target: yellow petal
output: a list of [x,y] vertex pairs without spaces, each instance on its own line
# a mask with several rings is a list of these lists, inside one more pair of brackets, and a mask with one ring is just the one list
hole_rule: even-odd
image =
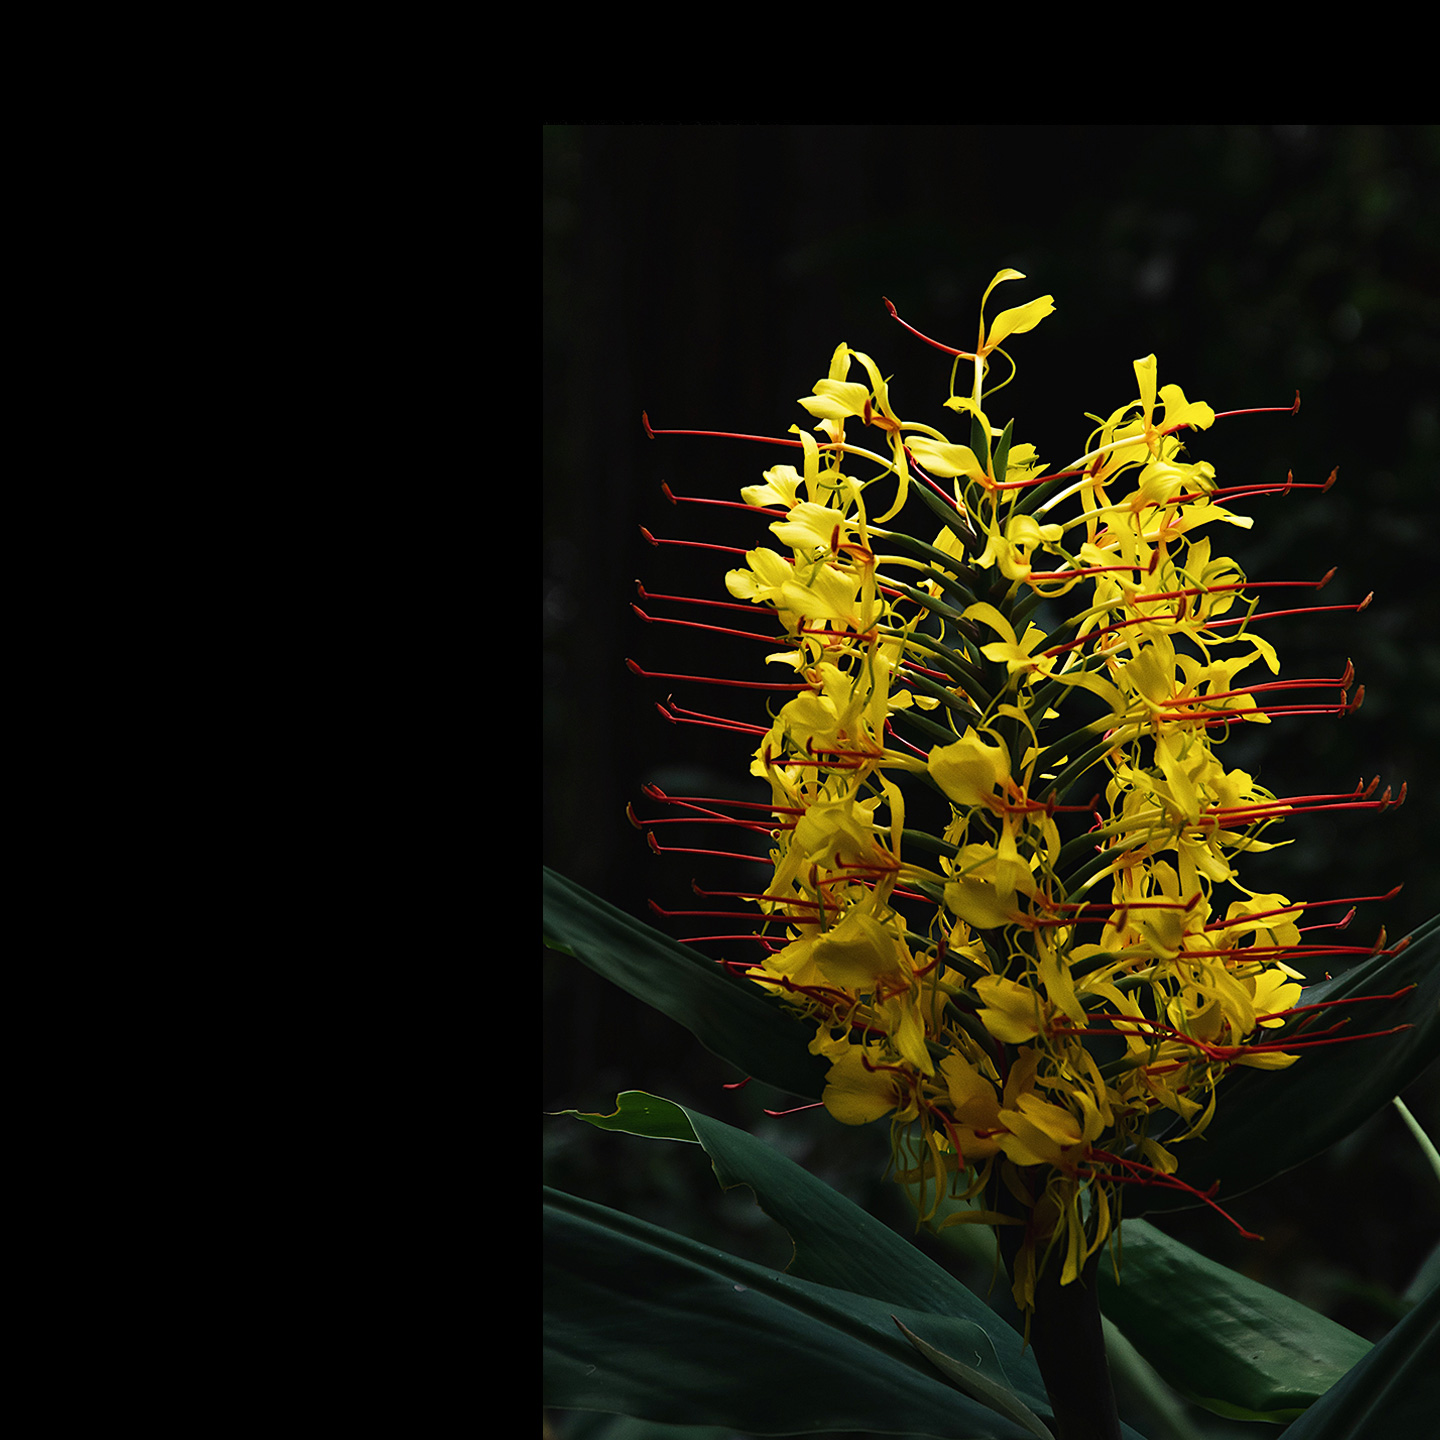
[[906,442],[917,464],[924,470],[935,476],[949,478],[965,475],[974,480],[982,480],[986,475],[985,467],[968,446],[933,440],[923,436],[912,436]]
[[971,727],[964,736],[952,745],[935,747],[930,753],[927,763],[929,773],[947,796],[959,804],[969,806],[983,805],[993,797],[997,787],[1010,773],[1010,757],[1003,741],[989,746]]
[[815,963],[831,983],[852,990],[871,991],[878,976],[896,971],[901,960],[897,939],[872,916],[853,910],[841,923],[818,940],[813,953]]
[[990,325],[985,343],[987,351],[1000,345],[1010,334],[1030,331],[1055,309],[1053,296],[1045,295],[1022,306],[1002,311]]
[[[893,1076],[888,1070],[866,1070],[863,1058],[865,1052],[860,1046],[851,1045],[835,1060],[830,1069],[822,1099],[826,1107],[835,1118],[845,1124],[860,1125],[881,1118],[895,1108],[897,1096]],[[872,1064],[880,1059],[879,1047],[866,1047],[872,1051]]]

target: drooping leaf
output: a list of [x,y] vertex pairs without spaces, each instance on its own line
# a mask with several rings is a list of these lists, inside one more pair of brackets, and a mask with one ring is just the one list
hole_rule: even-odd
[[688,1028],[705,1048],[738,1066],[744,1073],[794,1095],[818,1100],[824,1085],[827,1063],[808,1052],[809,1032],[782,1003],[686,947],[620,911],[547,867],[544,871],[543,920],[545,945],[568,953],[637,998]]
[[[975,1372],[988,1383],[1015,1393],[1027,1410],[1049,1416],[1044,1387],[1031,1352],[1024,1350],[1018,1333],[943,1268],[905,1239],[760,1139],[691,1109],[639,1091],[619,1095],[615,1113],[604,1117],[567,1112],[602,1128],[669,1140],[692,1138],[704,1146],[721,1186],[745,1185],[753,1191],[760,1206],[790,1234],[796,1250],[783,1280],[816,1285],[868,1317],[896,1317],[922,1340]],[[924,1428],[908,1418],[894,1421],[890,1428]],[[1124,1435],[1136,1440],[1135,1431],[1122,1427]]]
[[744,1184],[752,1190],[760,1207],[790,1235],[795,1249],[786,1273],[897,1305],[965,1319],[985,1329],[1006,1368],[1037,1390],[1042,1384],[1032,1358],[1022,1355],[1020,1336],[947,1271],[903,1237],[757,1137],[687,1107],[638,1091],[621,1093],[613,1116],[596,1116],[567,1112],[598,1127],[656,1138],[682,1138],[682,1127],[705,1148],[722,1189]]
[[1008,1387],[997,1385],[978,1370],[955,1359],[908,1330],[897,1320],[896,1325],[919,1353],[961,1389],[999,1413],[1012,1419],[1037,1440],[1055,1440],[1053,1433]]
[[[609,1411],[670,1423],[727,1425],[765,1435],[854,1430],[993,1440],[1031,1440],[1024,1429],[946,1384],[897,1331],[892,1316],[947,1354],[963,1355],[982,1371],[993,1364],[968,1322],[904,1309],[759,1267],[577,1197],[546,1191],[544,1238],[544,1402],[548,1406]],[[1030,1408],[1049,1413],[1043,1398],[1026,1396]],[[1006,1378],[991,1367],[989,1376],[1002,1385]]]
[[1107,1362],[1118,1399],[1123,1407],[1127,1398],[1152,1417],[1156,1433],[1168,1440],[1206,1440],[1190,1419],[1186,1404],[1145,1359],[1114,1322],[1102,1316]]
[[703,1426],[695,1427],[657,1423],[626,1416],[574,1411],[567,1414],[560,1433],[564,1440],[744,1440],[729,1426]]
[[1211,1411],[1234,1418],[1280,1422],[1298,1417],[1370,1351],[1370,1343],[1301,1303],[1210,1260],[1143,1221],[1127,1220],[1120,1228],[1120,1282],[1106,1256],[1097,1268],[1102,1311],[1168,1383]]
[[1436,1422],[1436,1367],[1440,1357],[1440,1287],[1435,1287],[1361,1361],[1285,1433],[1286,1440],[1388,1440],[1433,1434]]
[[[1180,1177],[1202,1191],[1218,1181],[1221,1203],[1247,1192],[1325,1150],[1357,1128],[1414,1081],[1440,1056],[1440,920],[1439,916],[1418,929],[1399,953],[1378,955],[1302,992],[1298,1005],[1392,995],[1319,1011],[1308,1029],[1294,1022],[1265,1036],[1268,1044],[1311,1038],[1343,1017],[1350,1035],[1368,1034],[1406,1026],[1396,1033],[1301,1049],[1298,1062],[1281,1071],[1246,1070],[1228,1077],[1219,1090],[1216,1114],[1200,1140],[1179,1147]],[[1197,1201],[1185,1192],[1140,1187],[1127,1201],[1127,1213],[1137,1214],[1192,1207]]]
[[1440,1284],[1440,1242],[1437,1242],[1407,1287],[1402,1299],[1406,1304],[1415,1304],[1433,1288]]
[[617,1108],[613,1114],[588,1113],[574,1110],[557,1112],[583,1121],[599,1129],[657,1139],[672,1140],[687,1143],[699,1143],[687,1112],[677,1104],[642,1091],[626,1091],[617,1096]]

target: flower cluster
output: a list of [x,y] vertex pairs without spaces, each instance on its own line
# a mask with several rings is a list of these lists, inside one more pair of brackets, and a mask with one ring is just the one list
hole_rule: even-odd
[[[1212,426],[1215,411],[1159,379],[1154,356],[1134,362],[1137,395],[1096,423],[1079,458],[1057,471],[987,415],[987,377],[1004,341],[1037,326],[1055,307],[1048,296],[983,319],[994,286],[1023,276],[1006,269],[986,292],[974,351],[934,345],[955,357],[948,406],[967,428],[964,444],[896,413],[889,387],[870,357],[841,345],[803,406],[814,423],[787,443],[802,452],[740,493],[775,536],[726,577],[732,605],[764,608],[780,623],[769,663],[784,674],[750,769],[770,790],[761,829],[769,836],[770,882],[753,893],[765,955],[742,970],[813,1020],[812,1050],[830,1062],[824,1104],[846,1124],[891,1118],[898,1176],[917,1187],[927,1216],[943,1191],[986,1200],[953,1218],[1024,1227],[1012,1278],[1021,1308],[1032,1305],[1037,1273],[1053,1253],[1067,1284],[1107,1239],[1127,1184],[1181,1186],[1174,1147],[1207,1127],[1222,1077],[1234,1066],[1284,1068],[1313,1037],[1276,1043],[1300,996],[1301,903],[1245,887],[1238,864],[1280,820],[1317,807],[1386,807],[1391,792],[1277,797],[1222,756],[1229,729],[1289,714],[1344,713],[1361,703],[1350,666],[1333,678],[1281,679],[1275,648],[1257,632],[1265,590],[1220,551],[1221,527],[1251,525],[1229,503],[1276,486],[1221,489],[1211,464],[1188,458],[1180,436]],[[927,540],[891,523],[916,496],[934,513]],[[1330,578],[1269,584],[1319,589]]]

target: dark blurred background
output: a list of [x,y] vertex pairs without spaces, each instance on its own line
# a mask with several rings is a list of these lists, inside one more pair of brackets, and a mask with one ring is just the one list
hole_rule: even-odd
[[[708,648],[633,615],[634,588],[722,597],[727,558],[646,545],[639,530],[753,546],[762,533],[748,517],[671,507],[660,491],[730,499],[785,455],[740,441],[644,437],[641,410],[661,426],[784,435],[840,340],[874,356],[901,413],[963,438],[944,400],[949,364],[886,316],[882,295],[915,327],[960,347],[973,342],[980,293],[1002,266],[1029,277],[998,288],[990,312],[1052,293],[1056,313],[1007,346],[1020,371],[988,412],[1057,465],[1078,455],[1091,423],[1135,396],[1132,360],[1156,352],[1160,379],[1221,410],[1304,400],[1299,415],[1235,417],[1189,439],[1190,457],[1213,461],[1222,484],[1340,477],[1333,491],[1235,502],[1255,528],[1210,527],[1215,546],[1257,579],[1337,578],[1320,598],[1293,591],[1293,603],[1374,601],[1368,611],[1267,622],[1287,676],[1337,675],[1353,656],[1366,703],[1350,717],[1281,719],[1226,753],[1278,794],[1348,789],[1361,777],[1410,790],[1403,809],[1316,817],[1284,826],[1292,845],[1256,860],[1246,882],[1308,901],[1406,887],[1392,902],[1362,904],[1346,939],[1369,945],[1383,924],[1393,940],[1440,909],[1431,829],[1440,751],[1440,612],[1432,533],[1440,506],[1440,127],[551,127],[543,132],[545,862],[627,911],[698,904],[687,888],[724,875],[701,859],[653,856],[623,813],[649,780],[677,793],[750,796],[748,740],[666,723],[654,708],[671,691],[682,705],[739,716],[762,701],[630,674],[627,655],[651,670],[757,675],[764,649]],[[1340,1147],[1236,1205],[1238,1216],[1269,1243],[1249,1246],[1207,1213],[1163,1220],[1166,1230],[1375,1337],[1394,1322],[1398,1298],[1440,1233],[1440,1188],[1395,1115],[1388,1111]],[[757,1129],[868,1205],[897,1199],[876,1186],[885,1141],[811,1113],[776,1122],[760,1112],[780,1097],[719,1088],[738,1077],[674,1026],[569,960],[545,952],[546,1108],[612,1109],[617,1089],[646,1088]],[[547,1159],[556,1183],[699,1235],[784,1260],[752,1205],[715,1192],[706,1167],[681,1149],[603,1137],[575,1122],[547,1121]],[[1407,1098],[1435,1134],[1434,1098],[1422,1083]],[[712,846],[714,833],[675,827],[667,842]],[[684,938],[715,922],[653,922]]]

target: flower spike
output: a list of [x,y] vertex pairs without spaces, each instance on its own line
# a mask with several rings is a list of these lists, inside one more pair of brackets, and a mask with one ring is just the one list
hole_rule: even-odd
[[[1336,569],[1315,580],[1251,580],[1217,538],[1252,523],[1229,507],[1249,495],[1327,491],[1336,481],[1220,484],[1214,466],[1185,452],[1214,424],[1250,414],[1297,414],[1300,403],[1216,411],[1161,377],[1149,355],[1063,465],[1046,466],[1033,445],[986,415],[989,359],[1054,311],[1049,295],[984,317],[991,291],[1021,274],[1001,269],[983,295],[973,350],[943,345],[884,307],[909,334],[955,360],[946,406],[963,420],[956,438],[898,411],[898,397],[871,358],[840,344],[802,406],[810,426],[783,437],[732,435],[788,454],[731,501],[667,495],[670,500],[747,510],[757,520],[754,549],[645,537],[726,566],[722,600],[640,594],[641,600],[763,611],[763,630],[700,624],[634,608],[642,621],[765,641],[782,681],[630,670],[672,683],[768,692],[746,719],[706,715],[666,699],[664,718],[746,739],[754,801],[644,793],[674,816],[635,824],[654,851],[741,859],[766,868],[766,883],[741,891],[694,891],[748,908],[659,912],[749,921],[748,945],[720,962],[802,1014],[829,1072],[823,1104],[843,1124],[890,1120],[897,1173],[920,1194],[922,1219],[942,1192],[987,1197],[980,1216],[1014,1228],[1007,1245],[1016,1302],[1028,1313],[1048,1267],[1070,1286],[1109,1237],[1127,1195],[1147,1186],[1219,1204],[1179,1175],[1186,1141],[1205,1133],[1233,1069],[1281,1070],[1328,1044],[1376,1044],[1393,1031],[1346,1025],[1340,1001],[1300,1005],[1302,975],[1325,957],[1386,953],[1383,929],[1374,947],[1330,943],[1363,903],[1384,903],[1396,891],[1306,902],[1249,888],[1241,872],[1281,826],[1319,811],[1394,808],[1407,793],[1362,780],[1352,791],[1278,796],[1223,759],[1231,725],[1289,726],[1307,716],[1351,714],[1365,698],[1352,664],[1284,679],[1266,624],[1287,614],[1363,614],[1374,597],[1352,604],[1261,610],[1268,589],[1325,589]],[[660,846],[655,828],[678,824],[717,826],[750,852]],[[648,437],[724,433],[656,430],[642,413]]]

